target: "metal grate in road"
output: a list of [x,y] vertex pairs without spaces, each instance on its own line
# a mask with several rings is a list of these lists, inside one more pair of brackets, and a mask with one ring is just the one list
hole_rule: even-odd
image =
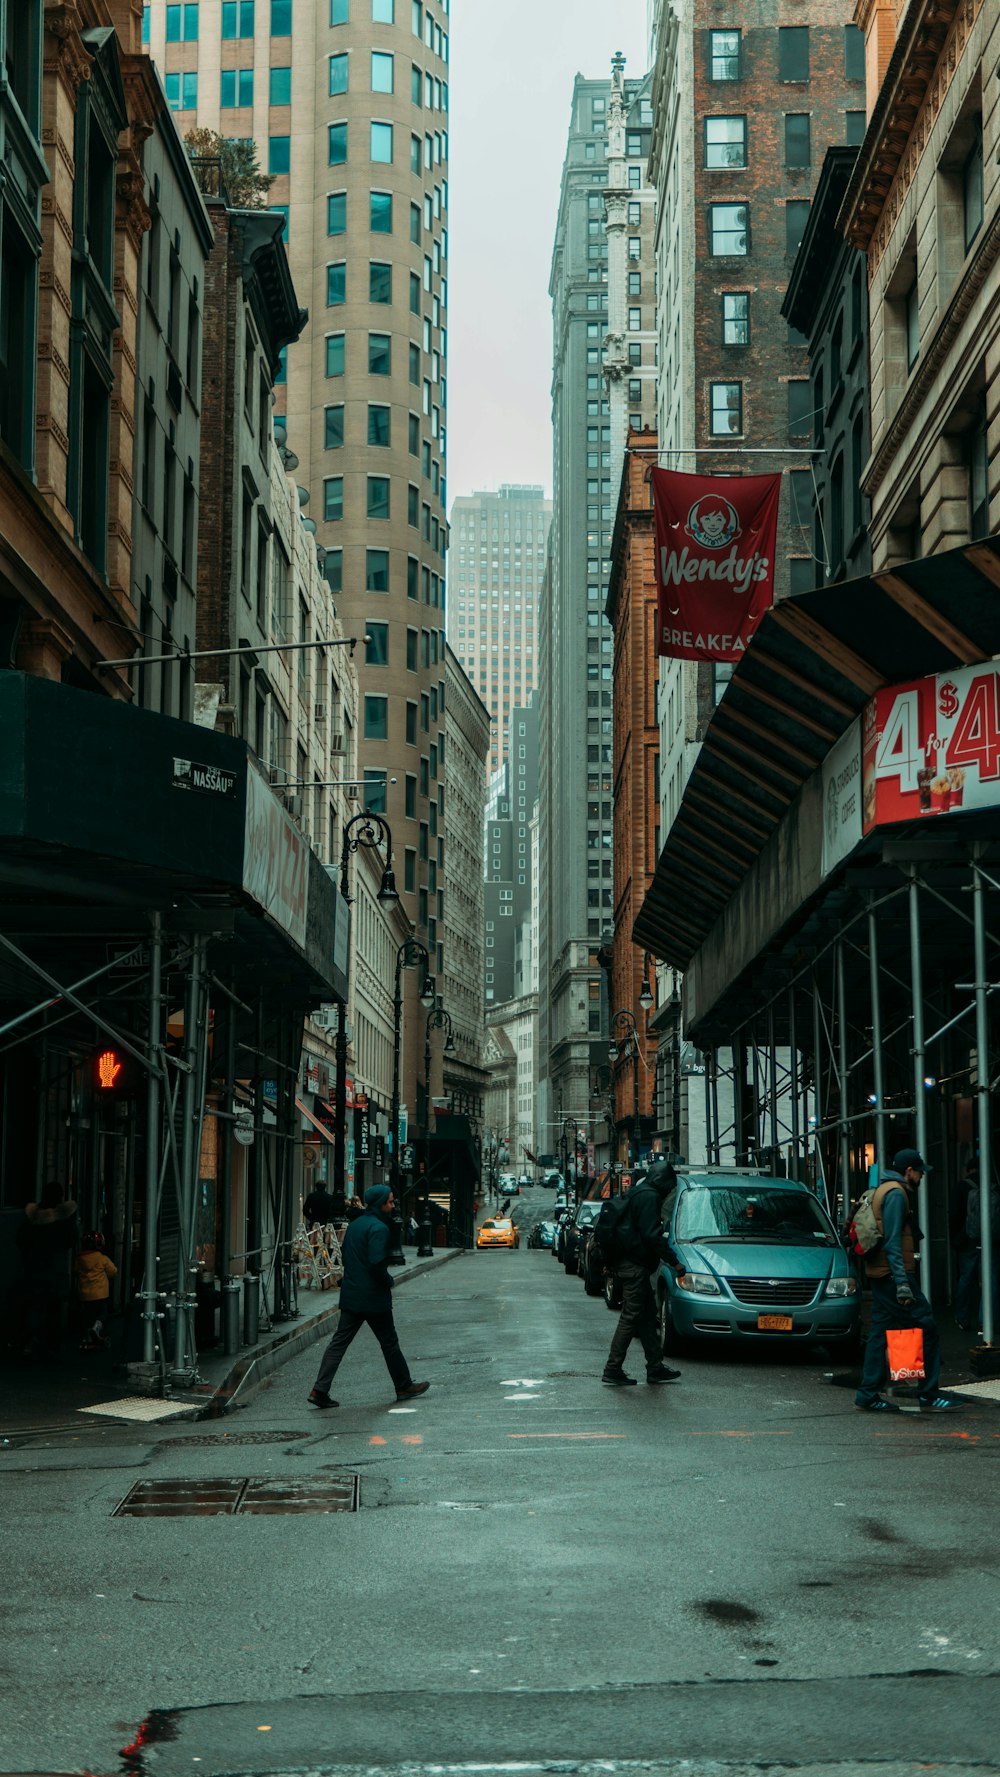
[[282,1481],[265,1479],[147,1480],[136,1482],[110,1515],[142,1518],[161,1517],[201,1517],[225,1515],[268,1515],[327,1514],[335,1512],[358,1512],[360,1501],[360,1484],[357,1475],[311,1480]]
[[310,1431],[262,1431],[258,1432],[209,1434],[171,1437],[159,1441],[157,1448],[167,1448],[201,1446],[225,1447],[253,1445],[258,1446],[286,1443],[310,1438]]

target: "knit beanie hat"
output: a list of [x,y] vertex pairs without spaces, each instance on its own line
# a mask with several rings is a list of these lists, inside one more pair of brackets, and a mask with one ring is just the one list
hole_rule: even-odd
[[391,1193],[390,1186],[384,1185],[373,1185],[366,1190],[364,1198],[365,1207],[376,1210],[384,1206],[387,1202]]

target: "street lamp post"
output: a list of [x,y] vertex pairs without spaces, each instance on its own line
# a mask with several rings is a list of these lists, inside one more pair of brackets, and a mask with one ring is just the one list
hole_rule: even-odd
[[578,1150],[580,1129],[575,1119],[567,1117],[563,1121],[563,1140],[564,1150],[567,1154],[567,1163],[566,1168],[568,1185],[568,1151],[567,1128],[571,1126],[574,1132],[573,1145],[573,1180],[574,1202],[579,1203],[579,1167]]
[[394,977],[394,1012],[393,1079],[390,1125],[391,1156],[390,1165],[390,1181],[394,1196],[398,1203],[400,1187],[399,1142],[401,1033],[402,1026],[402,969],[423,962],[424,979],[420,997],[422,1005],[429,1008],[434,1004],[435,992],[433,978],[429,972],[430,955],[427,948],[417,939],[409,937],[397,947]]
[[[626,1008],[615,1013],[610,1022],[612,1035],[609,1050],[609,1060],[613,1069],[619,1059],[622,1043],[630,1045],[633,1065],[633,1111],[632,1154],[633,1162],[637,1162],[639,1157],[640,1132],[639,1123],[639,1049],[637,1025],[633,1013]],[[623,1034],[617,1042],[614,1033],[620,1029]]]
[[[349,907],[353,898],[349,892],[348,858],[360,849],[377,850],[384,841],[386,859],[377,896],[379,903],[388,910],[399,904],[392,868],[392,835],[387,821],[382,815],[365,810],[352,817],[344,827],[340,861],[340,894]],[[335,1107],[334,1195],[340,1208],[346,1207],[346,1164],[347,1130],[346,1086],[347,1072],[347,995],[340,1005],[335,1048],[336,1082]]]
[[431,1048],[430,1033],[432,1028],[445,1028],[447,1032],[443,1053],[450,1055],[456,1053],[451,1016],[439,1003],[428,1010],[425,1029],[424,1074],[425,1086],[425,1146],[422,1207],[423,1214],[417,1218],[421,1226],[421,1243],[417,1256],[426,1256],[426,1251],[432,1250],[426,1245],[429,1234],[429,1194],[431,1115]]

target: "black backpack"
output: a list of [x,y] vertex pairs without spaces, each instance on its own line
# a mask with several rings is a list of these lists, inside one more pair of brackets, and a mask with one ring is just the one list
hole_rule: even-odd
[[594,1225],[593,1240],[604,1263],[610,1268],[621,1255],[621,1238],[632,1200],[627,1192],[614,1196],[610,1196],[603,1201],[599,1215]]

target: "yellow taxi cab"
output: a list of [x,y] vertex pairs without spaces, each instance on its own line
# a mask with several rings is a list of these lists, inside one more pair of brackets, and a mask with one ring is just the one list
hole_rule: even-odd
[[477,1234],[477,1248],[482,1249],[494,1247],[519,1248],[519,1231],[510,1219],[493,1218],[483,1222]]

